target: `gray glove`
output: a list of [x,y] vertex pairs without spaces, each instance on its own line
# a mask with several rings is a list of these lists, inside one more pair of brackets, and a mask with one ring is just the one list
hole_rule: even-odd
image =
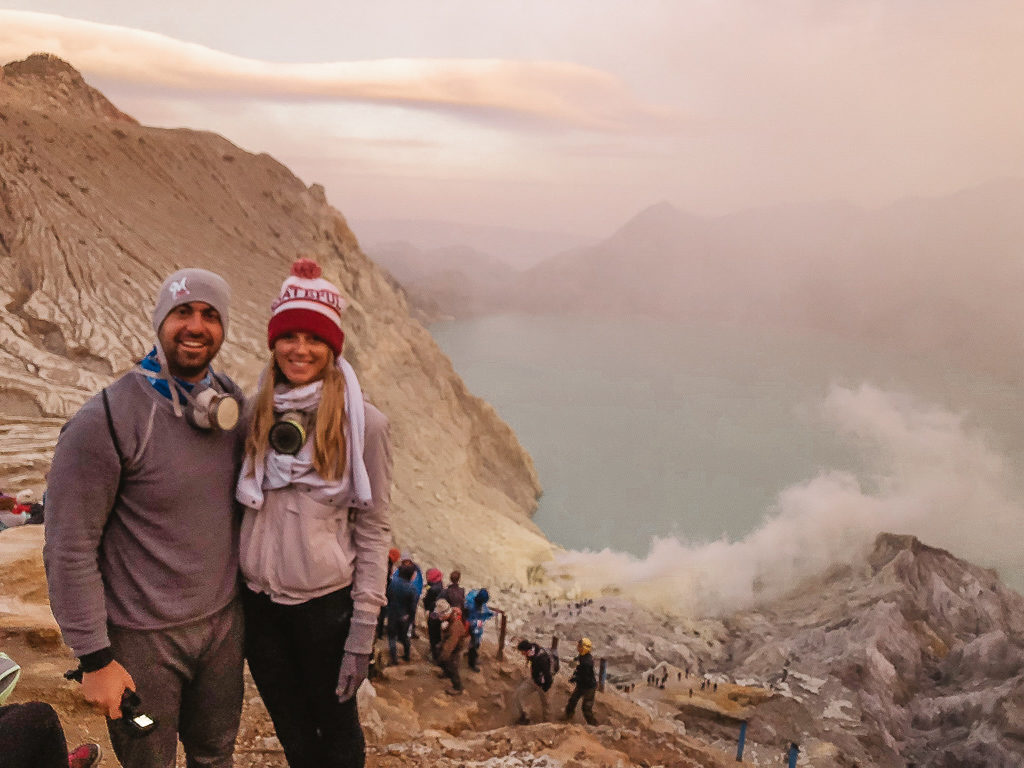
[[353,697],[367,676],[371,655],[345,652],[341,664],[336,692],[339,702],[343,703]]

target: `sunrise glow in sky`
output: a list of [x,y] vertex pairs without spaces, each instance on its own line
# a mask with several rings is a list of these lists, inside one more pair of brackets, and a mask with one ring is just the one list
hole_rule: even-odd
[[941,195],[1004,176],[1024,176],[1024,3],[999,0],[778,0],[436,0],[225,2],[122,0],[34,0],[6,2],[0,12],[0,63],[45,50],[65,58],[119,107],[145,124],[213,130],[252,152],[269,152],[308,182],[324,183],[330,201],[350,218],[420,218],[550,229],[603,237],[647,205],[665,200],[693,213],[714,214],[779,203],[843,199],[869,207],[916,195]]

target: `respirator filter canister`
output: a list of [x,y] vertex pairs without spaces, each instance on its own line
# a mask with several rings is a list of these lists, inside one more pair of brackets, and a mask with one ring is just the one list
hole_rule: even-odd
[[305,443],[308,435],[308,416],[300,411],[289,411],[280,415],[270,429],[268,437],[271,447],[278,453],[288,455],[297,455]]
[[189,414],[194,424],[200,428],[227,431],[232,429],[238,424],[240,412],[238,401],[231,395],[219,392],[215,389],[209,388],[202,391],[194,397]]

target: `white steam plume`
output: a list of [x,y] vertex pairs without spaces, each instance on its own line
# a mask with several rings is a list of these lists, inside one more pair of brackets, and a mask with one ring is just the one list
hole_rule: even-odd
[[721,615],[781,595],[799,579],[819,573],[833,565],[861,561],[880,532],[914,534],[930,545],[942,547],[972,562],[996,568],[1014,586],[1020,578],[1020,543],[1024,538],[1024,507],[1006,461],[988,446],[982,436],[966,429],[963,417],[866,384],[854,389],[833,385],[823,404],[822,413],[841,435],[857,440],[874,467],[871,476],[860,478],[848,472],[830,471],[783,490],[761,527],[740,541],[690,545],[672,538],[656,538],[646,559],[611,551],[566,553],[551,571],[572,580],[586,593],[616,586],[634,598],[653,605],[693,615]]

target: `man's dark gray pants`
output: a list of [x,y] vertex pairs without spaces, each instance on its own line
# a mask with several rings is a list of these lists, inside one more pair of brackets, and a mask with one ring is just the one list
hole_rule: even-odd
[[141,738],[129,735],[122,722],[108,720],[108,728],[116,756],[124,768],[174,768],[179,734],[185,751],[187,768],[232,768],[235,741],[239,727],[243,694],[243,619],[240,605],[237,599],[212,616],[190,624],[163,630],[144,631],[110,627],[109,636],[114,656],[132,676],[142,701],[142,710],[159,721],[158,728]]

